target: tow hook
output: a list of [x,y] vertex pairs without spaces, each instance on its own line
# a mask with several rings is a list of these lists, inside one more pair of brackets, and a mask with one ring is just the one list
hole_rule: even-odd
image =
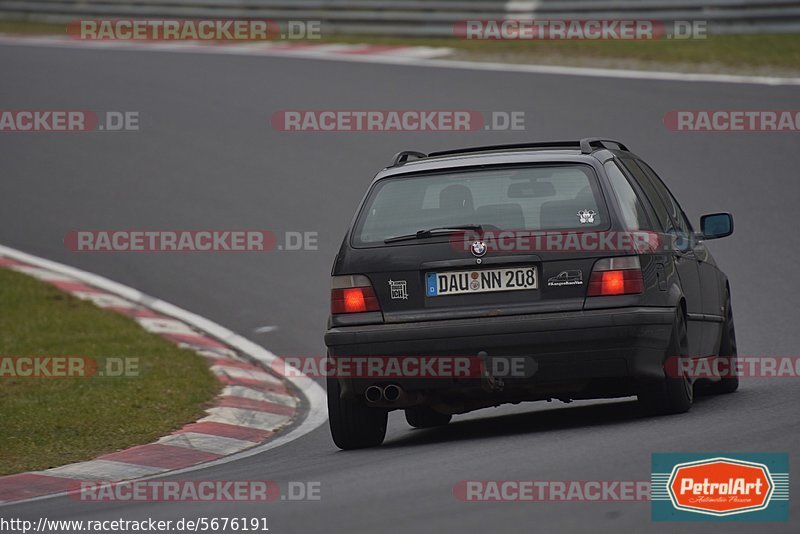
[[504,383],[503,379],[494,377],[491,372],[492,367],[490,364],[490,357],[486,351],[479,351],[478,356],[480,363],[481,385],[482,389],[488,392],[498,391],[502,391],[504,387]]

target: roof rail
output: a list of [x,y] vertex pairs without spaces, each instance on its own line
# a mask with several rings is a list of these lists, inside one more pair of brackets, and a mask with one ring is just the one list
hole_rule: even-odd
[[388,167],[394,167],[402,165],[408,161],[408,158],[412,156],[418,158],[425,158],[428,156],[426,154],[421,152],[415,151],[401,151],[394,155],[391,163]]
[[541,142],[495,145],[472,147],[434,152],[429,154],[429,157],[445,156],[481,152],[500,150],[508,150],[532,148],[578,148],[581,146],[579,141],[549,141],[547,142]]
[[582,154],[590,154],[596,149],[602,148],[608,149],[607,143],[613,143],[622,151],[630,151],[625,145],[619,141],[595,137],[571,141],[555,141],[509,144],[481,146],[433,152],[429,154],[413,151],[403,151],[395,154],[389,167],[395,167],[406,163],[411,156],[418,158],[436,157],[504,150],[516,150],[521,149],[544,148],[580,149]]

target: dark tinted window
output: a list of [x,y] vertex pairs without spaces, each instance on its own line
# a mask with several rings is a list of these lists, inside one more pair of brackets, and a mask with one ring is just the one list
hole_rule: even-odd
[[651,181],[646,175],[644,171],[632,160],[626,159],[624,162],[625,167],[629,170],[641,187],[649,201],[654,211],[662,230],[669,233],[675,229],[670,216],[669,210],[661,196],[657,191]]
[[652,229],[642,205],[636,193],[627,178],[614,160],[609,160],[604,166],[612,187],[613,193],[617,201],[621,211],[620,215],[627,230],[643,230]]
[[692,231],[692,227],[688,219],[677,201],[660,178],[650,166],[643,162],[640,162],[639,165],[651,180],[656,188],[664,198],[666,202],[671,214],[682,231],[687,235]]

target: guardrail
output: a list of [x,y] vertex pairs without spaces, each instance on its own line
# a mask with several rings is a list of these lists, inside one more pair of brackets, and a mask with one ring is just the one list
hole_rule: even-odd
[[106,0],[0,0],[0,18],[55,22],[62,22],[83,18],[255,18],[279,20],[320,20],[323,33],[422,36],[453,36],[455,23],[463,20],[516,18],[523,19],[639,19],[671,21],[707,21],[709,33],[800,32],[800,0],[429,0]]

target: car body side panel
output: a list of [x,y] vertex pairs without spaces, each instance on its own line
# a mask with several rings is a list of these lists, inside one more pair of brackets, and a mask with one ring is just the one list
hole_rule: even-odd
[[695,245],[695,252],[698,257],[698,262],[701,281],[704,321],[704,354],[709,355],[716,354],[721,337],[725,312],[725,298],[723,277],[706,246],[702,242]]

